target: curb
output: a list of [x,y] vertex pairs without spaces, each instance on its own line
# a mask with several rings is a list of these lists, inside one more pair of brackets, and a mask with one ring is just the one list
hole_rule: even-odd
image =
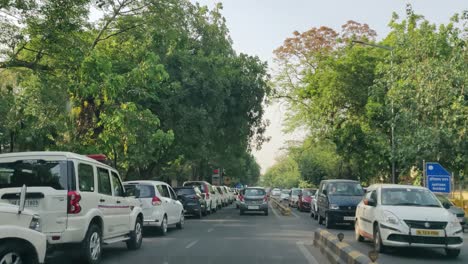
[[320,249],[320,252],[333,264],[377,264],[377,262],[373,262],[369,257],[356,250],[350,245],[344,242],[340,242],[336,236],[329,232],[323,229],[319,228],[314,232],[314,246]]
[[278,208],[282,215],[289,216],[291,215],[291,209],[282,205],[280,201],[279,201],[275,198],[271,198],[269,199],[273,202],[273,206],[276,208]]

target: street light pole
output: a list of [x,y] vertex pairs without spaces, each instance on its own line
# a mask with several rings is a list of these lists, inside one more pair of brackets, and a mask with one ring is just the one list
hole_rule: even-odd
[[[394,115],[394,103],[392,99],[391,101],[391,112],[392,116],[391,121],[391,146],[392,178],[392,182],[394,185],[396,180],[395,161],[395,139],[394,132],[395,128]],[[384,49],[390,51],[391,59],[390,61],[391,65],[391,71],[390,82],[393,83],[393,48],[388,46],[380,45],[357,40],[352,40],[352,43],[354,43],[377,48]]]

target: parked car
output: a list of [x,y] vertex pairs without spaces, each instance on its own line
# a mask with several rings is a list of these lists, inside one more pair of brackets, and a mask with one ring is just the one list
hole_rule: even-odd
[[464,233],[465,229],[466,224],[467,226],[467,221],[465,217],[465,213],[463,209],[454,205],[447,197],[442,194],[436,194],[436,196],[440,202],[444,205],[447,204],[447,206],[449,206],[448,210],[458,218],[462,227],[462,230]]
[[209,183],[205,181],[187,181],[183,183],[183,186],[196,186],[201,190],[203,197],[206,201],[207,205],[207,213],[210,214],[213,212],[216,212],[217,208],[217,199],[214,195],[214,187]]
[[217,187],[218,186],[213,186],[213,195],[216,202],[215,203],[217,209],[222,209],[222,203],[223,201],[222,196]]
[[20,195],[21,198],[18,206],[5,203],[0,203],[0,264],[29,264],[44,263],[47,245],[47,237],[41,231],[41,218],[34,212],[24,208],[26,201],[26,188],[22,188],[22,191]]
[[186,214],[193,215],[199,219],[203,216],[207,215],[207,209],[206,200],[204,199],[202,194],[198,187],[194,186],[188,186],[184,187],[178,187],[174,189],[179,200],[182,204]]
[[315,195],[316,191],[316,189],[302,189],[300,193],[299,194],[297,206],[298,210],[301,211],[310,212],[311,210],[311,205],[313,201],[314,198],[312,197]]
[[228,198],[228,203],[231,204],[233,203],[235,199],[232,189],[226,186],[223,186],[226,191]]
[[292,188],[288,199],[288,203],[289,207],[297,207],[298,202],[299,198],[299,193],[300,195],[301,189],[299,188]]
[[275,196],[280,196],[281,192],[282,191],[278,188],[274,188],[271,193],[271,195],[277,197]]
[[24,184],[28,187],[26,198],[26,207],[36,212],[40,218],[41,232],[45,234],[49,245],[54,246],[65,244],[76,245],[81,252],[83,263],[97,263],[101,260],[102,245],[125,241],[129,249],[139,249],[142,242],[142,234],[143,214],[138,201],[131,197],[127,197],[118,173],[115,169],[94,159],[84,156],[67,152],[22,152],[20,153],[0,154],[0,202],[17,204],[19,200],[17,195]]
[[228,205],[228,196],[223,187],[221,186],[216,186],[218,192],[220,197],[220,203],[222,207],[224,207]]
[[244,189],[240,198],[240,215],[243,215],[247,211],[263,211],[265,215],[268,215],[268,198],[265,189],[260,187],[249,187]]
[[283,189],[281,190],[280,199],[282,201],[287,201],[289,200],[290,190],[288,189]]
[[317,212],[318,208],[318,204],[317,206],[319,191],[317,190],[314,195],[311,204],[311,215],[310,215],[314,220],[318,220],[318,214]]
[[362,188],[358,181],[335,179],[337,180],[323,180],[320,184],[317,206],[317,212],[319,223],[320,224],[324,223],[328,229],[337,223],[345,223],[354,224],[356,207],[361,200],[364,193]]
[[182,229],[185,221],[184,216],[184,209],[175,192],[167,183],[159,181],[140,180],[142,181],[129,181],[124,183],[126,190],[130,192],[134,189],[138,190],[135,196],[140,201],[144,217],[144,226],[153,226],[157,227],[161,235],[166,235],[168,226],[175,225],[178,229]]
[[[440,201],[436,198],[434,194],[426,188],[422,187],[407,185],[379,184],[370,186],[364,198],[360,203],[356,213],[355,235],[356,241],[362,241],[366,238],[374,241],[376,251],[381,252],[385,252],[388,247],[416,247],[439,248],[445,249],[447,257],[457,257],[463,245],[463,235],[462,228],[459,221],[456,216],[444,208]],[[449,208],[448,204],[444,205]]]

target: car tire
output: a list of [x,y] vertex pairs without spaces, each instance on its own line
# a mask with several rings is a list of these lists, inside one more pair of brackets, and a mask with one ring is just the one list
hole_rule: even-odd
[[377,224],[376,226],[375,224],[374,229],[374,237],[373,235],[374,241],[374,249],[379,253],[385,253],[386,251],[386,246],[383,245],[382,242],[380,230]]
[[362,242],[364,241],[364,237],[360,235],[358,225],[358,221],[355,221],[354,230],[355,228],[355,240],[358,242]]
[[7,242],[0,246],[0,263],[8,263],[7,260],[12,258],[14,262],[13,263],[33,264],[37,264],[38,260],[36,254],[30,254],[33,252],[28,252],[28,248],[23,245],[20,243],[11,242]]
[[445,250],[447,257],[452,258],[457,258],[459,255],[461,251],[460,249],[445,249]]
[[325,227],[328,229],[332,227],[333,225],[329,217],[328,213],[326,213],[325,218]]
[[319,213],[317,211],[318,216],[316,217],[318,217],[318,221],[319,225],[322,225],[323,223],[323,219]]
[[89,228],[83,241],[81,244],[81,254],[83,261],[82,263],[95,264],[99,263],[101,261],[102,253],[102,231],[100,227],[96,224],[92,224]]
[[198,214],[196,216],[197,219],[201,219],[204,214],[202,210],[201,206],[199,206]]
[[130,250],[136,250],[141,248],[143,236],[142,231],[143,233],[143,222],[141,217],[138,217],[135,224],[134,230],[131,232],[130,233],[130,240],[126,241],[127,248]]
[[167,234],[168,224],[167,216],[166,215],[164,216],[158,231],[161,236],[165,236]]
[[182,210],[181,215],[179,221],[176,225],[176,228],[179,229],[183,229],[185,221],[185,218],[184,213]]

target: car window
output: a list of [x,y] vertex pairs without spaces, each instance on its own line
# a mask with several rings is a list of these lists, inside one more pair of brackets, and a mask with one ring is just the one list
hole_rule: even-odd
[[113,171],[111,171],[111,176],[112,181],[113,191],[114,196],[119,197],[123,197],[124,195],[124,190],[123,188],[120,180],[118,174]]
[[110,178],[108,169],[101,168],[98,167],[98,192],[102,194],[111,195],[112,197],[112,191]]
[[169,191],[166,186],[167,185],[158,185],[157,187],[160,194],[162,196],[167,198],[171,198]]
[[139,198],[151,198],[155,196],[155,191],[153,186],[152,185],[138,184],[125,184],[125,186],[124,187],[127,193],[135,193],[134,189],[138,189],[139,191]]
[[194,189],[183,188],[177,189],[176,187],[175,191],[177,195],[192,195],[196,192],[195,191]]
[[246,189],[245,192],[245,196],[264,196],[266,194],[264,190],[262,189]]
[[79,190],[83,192],[94,192],[95,188],[94,177],[94,170],[92,166],[88,164],[79,163],[78,168],[78,178]]
[[172,199],[177,200],[177,196],[172,188],[173,187],[167,186],[166,186],[168,189],[172,198]]

